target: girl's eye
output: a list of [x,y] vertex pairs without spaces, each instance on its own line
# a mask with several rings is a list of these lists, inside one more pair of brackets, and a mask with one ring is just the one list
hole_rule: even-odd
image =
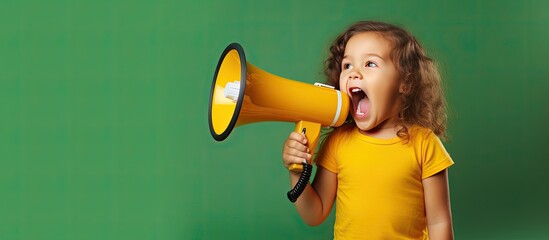
[[366,63],[366,67],[377,67],[377,64],[373,62],[369,61]]
[[352,67],[352,65],[348,63],[344,63],[346,64],[343,64],[343,69],[351,69]]

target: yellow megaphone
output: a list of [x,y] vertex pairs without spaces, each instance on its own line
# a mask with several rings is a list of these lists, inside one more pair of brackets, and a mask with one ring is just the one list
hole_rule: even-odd
[[[343,93],[330,86],[318,83],[314,85],[284,78],[271,74],[256,67],[246,61],[244,50],[240,44],[233,43],[226,47],[221,56],[217,65],[211,89],[209,111],[209,125],[211,134],[216,141],[224,141],[234,128],[246,124],[265,121],[283,121],[296,123],[295,131],[305,133],[308,139],[308,146],[313,156],[319,138],[321,126],[341,126],[345,121],[349,111],[349,98]],[[292,191],[288,192],[288,196],[293,203],[304,189],[310,177],[311,166],[307,164],[292,164],[289,169],[293,171],[303,171],[302,176]]]

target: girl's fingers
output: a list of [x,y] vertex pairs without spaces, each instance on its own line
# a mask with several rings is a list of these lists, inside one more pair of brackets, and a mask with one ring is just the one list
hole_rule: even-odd
[[307,159],[307,160],[311,158],[311,154],[307,153],[308,152],[299,151],[295,149],[292,149],[288,151],[289,155],[295,156],[300,158]]
[[309,152],[309,150],[307,146],[295,140],[289,140],[286,145],[287,148],[294,149],[304,152]]
[[285,147],[283,153],[291,156],[295,156],[307,159],[311,158],[311,155],[306,147],[297,146],[296,148],[289,147]]
[[284,152],[283,157],[284,164],[287,166],[288,165],[294,163],[300,164],[305,162],[309,162],[311,158],[311,154],[306,153],[297,151],[294,149],[286,152]]
[[290,161],[285,162],[285,166],[287,167],[291,164],[299,164],[306,163],[307,161],[306,159],[295,156],[289,156],[288,159]]
[[307,163],[309,162],[307,160],[303,158],[297,157],[294,156],[294,163],[298,164]]
[[288,168],[290,164],[298,164],[307,163],[311,160],[311,155],[309,149],[306,145],[307,141],[305,134],[300,133],[296,132],[292,132],[289,136],[287,140],[284,145],[283,152],[283,162],[285,167]]
[[303,144],[307,144],[307,139],[305,135],[306,134],[296,132],[292,132],[289,136],[288,140],[295,140]]

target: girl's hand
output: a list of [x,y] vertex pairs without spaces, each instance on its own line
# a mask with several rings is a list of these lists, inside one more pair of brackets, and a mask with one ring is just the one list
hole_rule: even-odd
[[302,133],[292,132],[287,139],[284,144],[282,157],[283,161],[285,167],[288,168],[290,164],[294,164],[294,163],[298,164],[307,163],[311,161],[311,155],[309,149],[306,145],[307,141],[306,135]]

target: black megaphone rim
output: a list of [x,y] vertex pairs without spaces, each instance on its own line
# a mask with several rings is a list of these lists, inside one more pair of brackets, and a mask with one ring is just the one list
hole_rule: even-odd
[[[213,138],[218,141],[224,141],[232,131],[236,125],[243,102],[244,95],[246,84],[246,76],[247,70],[246,63],[246,59],[244,51],[241,45],[235,42],[228,45],[223,52],[219,59],[215,72],[212,83],[210,94],[208,114],[208,118],[210,131]],[[223,62],[226,56],[231,50],[237,50],[240,59],[241,71],[240,84],[240,88],[237,103],[230,122],[226,129],[220,134],[216,133],[213,127],[212,116],[212,112],[213,96],[216,84],[218,73]]]

